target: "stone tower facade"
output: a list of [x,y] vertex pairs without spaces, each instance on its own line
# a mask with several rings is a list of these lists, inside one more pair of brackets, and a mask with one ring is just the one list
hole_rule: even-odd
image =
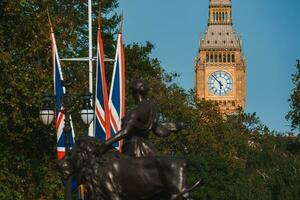
[[222,113],[231,114],[236,112],[239,107],[243,109],[245,108],[246,88],[246,63],[242,52],[241,41],[232,26],[232,13],[231,0],[210,0],[208,27],[204,37],[200,39],[200,46],[195,64],[195,88],[197,99],[212,100],[218,102]]

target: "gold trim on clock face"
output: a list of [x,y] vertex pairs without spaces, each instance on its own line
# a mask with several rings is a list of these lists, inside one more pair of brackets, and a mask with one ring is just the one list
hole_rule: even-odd
[[233,85],[233,81],[232,77],[229,73],[222,71],[216,71],[210,75],[208,81],[208,85],[209,91],[213,94],[217,96],[225,96],[232,91]]

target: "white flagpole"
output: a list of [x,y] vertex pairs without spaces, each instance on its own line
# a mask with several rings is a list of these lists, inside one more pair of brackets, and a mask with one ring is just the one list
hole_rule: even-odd
[[[88,12],[89,36],[89,90],[93,95],[93,59],[92,50],[93,46],[92,45],[92,0],[88,0]],[[89,136],[93,136],[93,127],[94,122],[92,122],[89,127],[88,134]]]

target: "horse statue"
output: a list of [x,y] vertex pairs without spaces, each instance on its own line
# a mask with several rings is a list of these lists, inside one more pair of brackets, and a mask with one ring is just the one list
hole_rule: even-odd
[[[200,185],[202,171],[200,166],[196,163],[187,159],[163,156],[132,157],[119,153],[119,151],[111,149],[104,152],[102,146],[103,144],[93,137],[81,137],[70,152],[62,159],[58,163],[58,167],[62,178],[66,179],[71,176],[75,177],[78,184],[82,184],[86,186],[89,200],[153,200],[164,199],[173,200],[178,199],[187,200],[191,200],[190,192]],[[196,169],[198,176],[197,182],[189,186],[188,181],[188,173],[190,167]]]

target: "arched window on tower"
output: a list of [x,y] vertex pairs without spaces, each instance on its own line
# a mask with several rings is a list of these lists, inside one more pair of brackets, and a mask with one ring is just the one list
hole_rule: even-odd
[[235,62],[235,56],[236,55],[232,54],[232,60],[231,58],[232,62]]
[[231,62],[231,57],[229,53],[227,55],[227,62]]
[[222,62],[222,55],[223,54],[219,53],[219,62]]
[[211,52],[210,58],[210,62],[213,62],[213,54]]
[[206,53],[206,62],[209,62],[209,55],[210,54]]
[[216,23],[218,21],[219,17],[219,13],[217,11],[216,16]]
[[223,23],[225,20],[225,14],[226,13],[222,12],[222,19]]
[[229,21],[228,20],[228,14],[229,13],[225,12],[225,22]]
[[223,61],[225,64],[226,60],[226,53],[224,53],[223,56]]
[[213,22],[217,21],[216,20],[216,14],[217,13],[213,12]]
[[214,62],[218,62],[218,57],[217,53],[215,53],[214,58]]

